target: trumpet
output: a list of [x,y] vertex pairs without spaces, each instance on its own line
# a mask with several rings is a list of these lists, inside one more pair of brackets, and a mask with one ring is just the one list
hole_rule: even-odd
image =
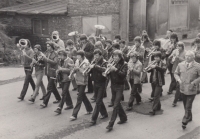
[[156,51],[155,47],[147,56],[148,59],[150,56],[152,56],[152,54]]
[[143,72],[147,72],[152,69],[151,66],[156,65],[157,65],[157,61],[155,59],[153,62],[149,64],[146,68],[144,68]]
[[112,66],[116,66],[116,63],[114,61],[110,64],[112,65],[108,67],[105,71],[105,72],[102,73],[102,74],[105,78],[110,72]]
[[[71,71],[69,76],[67,77],[71,80],[73,75],[75,71],[75,66]],[[83,62],[77,67],[79,68],[84,64],[86,63],[84,62]]]
[[132,49],[129,51],[127,55],[129,56],[132,51],[133,53],[136,49],[136,46],[134,45]]
[[94,65],[98,62],[94,62],[97,60],[95,59],[93,59],[93,61],[91,63],[85,71],[83,71],[83,75],[88,74],[91,70],[93,68],[89,68],[91,67],[89,66],[94,64]]

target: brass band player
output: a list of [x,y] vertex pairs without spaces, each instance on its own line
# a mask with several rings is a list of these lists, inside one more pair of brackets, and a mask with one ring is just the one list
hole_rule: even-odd
[[30,100],[29,98],[29,101],[34,102],[36,98],[36,97],[39,93],[39,89],[41,86],[41,88],[43,95],[43,97],[39,100],[43,100],[45,95],[46,95],[46,89],[44,85],[42,80],[43,80],[44,71],[45,63],[43,59],[43,55],[44,55],[41,51],[41,46],[37,44],[37,45],[34,46],[34,58],[32,59],[32,63],[31,63],[35,68],[36,85],[34,92],[31,98]]
[[165,86],[165,80],[164,75],[166,68],[166,64],[165,64],[162,62],[161,57],[162,57],[161,52],[158,51],[153,54],[153,59],[156,61],[151,61],[156,64],[151,64],[150,62],[149,66],[150,65],[147,71],[147,72],[151,72],[150,78],[150,82],[152,87],[152,91],[154,95],[152,110],[152,111],[148,112],[152,115],[156,115],[155,114],[156,111],[161,109],[161,105],[160,98],[161,95],[163,90],[162,87],[164,84]]
[[61,50],[65,50],[65,45],[63,40],[61,38],[60,40],[59,33],[58,31],[53,31],[52,34],[51,38],[52,36],[52,42],[55,48],[55,51],[59,52],[57,51]]
[[139,105],[141,101],[141,97],[138,91],[140,86],[141,81],[140,78],[142,71],[142,63],[138,60],[139,56],[138,56],[137,52],[131,52],[130,55],[130,59],[128,63],[128,71],[127,76],[129,81],[131,85],[131,92],[130,97],[128,103],[128,105],[126,109],[128,111],[132,110],[133,103],[136,98],[136,104],[138,104]]
[[70,73],[74,66],[74,63],[72,59],[67,56],[67,52],[63,50],[60,50],[58,53],[59,57],[61,58],[58,69],[57,68],[56,75],[60,75],[61,77],[60,76],[60,81],[62,85],[61,84],[62,88],[62,97],[57,109],[55,111],[56,113],[61,114],[61,113],[64,103],[66,103],[67,107],[66,106],[65,110],[71,109],[73,108],[73,104],[69,90],[71,80],[70,80],[68,76],[69,76]]
[[185,46],[183,42],[178,42],[177,45],[177,49],[173,50],[172,54],[167,58],[171,59],[172,57],[172,63],[173,61],[172,65],[173,63],[172,72],[173,76],[171,77],[173,77],[171,83],[172,84],[176,84],[176,92],[174,100],[172,106],[175,107],[178,100],[178,99],[181,100],[182,100],[182,97],[180,91],[180,86],[178,82],[176,82],[176,80],[174,76],[174,73],[179,63],[180,63],[185,60],[185,55],[186,51],[185,50]]

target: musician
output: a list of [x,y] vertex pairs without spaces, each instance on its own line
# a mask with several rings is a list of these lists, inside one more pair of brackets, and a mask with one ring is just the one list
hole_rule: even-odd
[[35,71],[36,83],[35,90],[32,96],[29,100],[29,101],[34,102],[36,97],[39,93],[39,90],[40,86],[43,94],[43,97],[39,100],[43,100],[45,95],[46,95],[46,90],[42,80],[43,79],[44,71],[45,63],[42,59],[43,55],[44,55],[41,51],[41,46],[38,44],[34,46],[34,58],[32,60],[31,66],[35,66]]
[[[68,54],[67,54],[69,58],[71,58],[74,62],[74,64],[77,59],[76,55],[77,51],[76,47],[74,46],[74,42],[71,40],[67,40],[67,41],[66,45],[67,43],[65,50],[66,50]],[[77,89],[77,85],[74,77],[73,76],[71,80],[73,87],[72,91],[76,91]]]
[[119,35],[116,35],[113,41],[113,44],[118,43],[120,42],[121,38],[122,37],[118,34]]
[[94,54],[95,64],[91,65],[90,65],[92,77],[92,79],[94,82],[94,92],[96,95],[96,103],[94,111],[92,117],[91,121],[91,125],[95,125],[96,123],[97,117],[98,119],[99,112],[101,113],[101,117],[99,118],[103,119],[108,117],[108,114],[105,106],[103,100],[104,95],[105,91],[106,81],[106,77],[105,77],[101,74],[106,70],[107,64],[106,60],[104,59],[102,55],[102,51],[98,49],[95,49]]
[[[122,41],[119,41],[120,49],[122,51],[123,55],[125,61],[128,62],[129,58],[128,53],[129,49],[127,45],[126,47],[126,42],[124,40],[120,40]],[[129,90],[130,89],[127,79],[125,82],[124,90]]]
[[104,48],[103,43],[102,45],[101,41],[97,41],[95,44],[95,49],[98,49],[102,51],[102,55],[105,60],[108,60],[108,53]]
[[60,102],[61,98],[59,93],[56,87],[56,71],[58,67],[58,55],[55,51],[54,44],[50,42],[48,42],[47,46],[48,52],[47,54],[43,56],[44,62],[45,60],[46,65],[45,69],[48,80],[47,91],[46,97],[45,95],[43,102],[40,106],[44,108],[47,107],[51,94],[52,93],[53,93],[56,99],[56,101],[52,102],[55,104]]
[[[149,38],[147,34],[143,34],[145,35],[142,35],[142,39],[143,41],[142,46],[143,46],[145,50],[144,55],[144,66],[142,67],[146,68],[148,66],[149,60],[148,54],[152,51],[152,43]],[[142,72],[141,83],[148,83],[148,77],[146,72]]]
[[151,62],[149,68],[151,69],[146,72],[151,72],[150,78],[150,82],[152,87],[152,91],[154,95],[152,110],[152,111],[148,112],[152,115],[156,115],[155,114],[156,111],[161,109],[161,105],[160,98],[162,91],[163,91],[162,86],[165,85],[164,73],[166,69],[166,64],[163,63],[161,58],[162,58],[161,52],[158,51],[153,54],[153,59],[156,61],[152,61],[156,63],[155,64],[151,64]]
[[118,114],[120,118],[120,120],[118,123],[118,124],[122,124],[126,122],[127,120],[127,116],[121,104],[121,100],[123,95],[124,85],[125,80],[126,78],[128,67],[126,62],[124,61],[122,52],[119,50],[115,50],[113,54],[113,56],[115,67],[114,65],[110,65],[110,71],[109,75],[111,80],[111,91],[114,97],[112,98],[114,99],[113,101],[114,103],[112,115],[109,123],[106,129],[111,130],[112,130],[114,123],[117,117]]
[[90,114],[93,110],[92,106],[85,93],[85,89],[87,84],[88,84],[88,75],[86,74],[83,75],[83,70],[84,72],[89,65],[89,62],[87,58],[86,59],[85,54],[83,50],[79,50],[78,52],[77,50],[77,59],[75,63],[75,66],[74,71],[76,74],[75,73],[75,78],[78,88],[78,92],[79,92],[78,94],[76,106],[75,106],[71,117],[69,118],[72,120],[76,120],[77,118],[78,113],[81,107],[82,102],[83,102],[87,111],[87,114]]
[[[63,50],[65,50],[65,46],[64,41],[60,39],[59,34],[59,32],[57,31],[53,31],[52,34],[52,42],[54,46],[56,51]],[[56,39],[53,38],[56,37]]]
[[96,38],[93,36],[89,36],[88,39],[90,42],[90,44],[91,42],[94,46],[96,42]]
[[22,51],[22,60],[24,68],[25,74],[26,75],[24,80],[24,84],[20,95],[18,98],[18,99],[23,100],[27,92],[29,84],[30,83],[34,92],[35,88],[35,84],[34,81],[32,77],[32,74],[33,70],[30,65],[32,61],[32,59],[34,55],[34,53],[31,47],[31,44],[29,40],[27,39],[24,40],[28,42],[27,43],[25,47],[24,45],[25,48]]
[[185,111],[185,114],[182,120],[182,128],[185,129],[188,122],[192,121],[192,105],[198,90],[197,87],[200,82],[200,65],[196,62],[195,61],[195,56],[194,52],[190,51],[187,51],[185,55],[185,61],[179,63],[174,74],[176,80],[179,82],[180,86],[180,92],[182,93],[183,103]]
[[[84,34],[82,34],[81,36],[80,34],[81,48],[85,53],[85,57],[89,60],[87,61],[91,62],[93,58],[94,46],[93,44],[89,42],[86,35]],[[88,86],[88,92],[86,93],[93,93],[93,86],[92,81],[90,76],[88,76],[88,84],[87,88]]]
[[140,86],[141,81],[140,78],[142,71],[142,64],[139,60],[139,54],[138,56],[137,52],[131,52],[130,55],[130,59],[128,63],[128,72],[127,77],[130,82],[131,86],[131,94],[129,99],[127,108],[125,109],[128,111],[132,110],[133,103],[135,98],[136,98],[136,104],[139,105],[141,101],[141,97],[138,91]]
[[59,75],[60,73],[60,81],[58,80],[60,83],[61,81],[62,91],[62,97],[57,109],[53,112],[55,112],[59,114],[61,114],[61,113],[64,103],[66,103],[67,107],[66,106],[65,110],[72,109],[73,109],[73,104],[69,90],[70,82],[69,75],[74,66],[74,63],[72,59],[67,56],[67,52],[63,50],[60,50],[58,53],[58,54],[61,59],[60,59],[58,68],[56,72],[56,75]]
[[169,57],[170,60],[171,56],[173,60],[171,61],[173,62],[172,73],[173,76],[171,77],[173,77],[170,85],[171,87],[171,84],[175,84],[177,85],[176,88],[176,92],[174,100],[172,106],[175,107],[177,103],[178,99],[181,100],[182,100],[182,96],[180,92],[180,86],[178,82],[177,84],[175,77],[174,78],[174,73],[179,63],[180,63],[185,60],[185,56],[186,50],[185,52],[185,47],[184,43],[179,41],[177,44],[177,49],[173,50],[172,54]]
[[[171,82],[174,80],[174,76],[172,72],[173,65],[172,56],[170,59],[169,57],[173,51],[174,50],[177,48],[178,38],[177,34],[174,32],[173,32],[170,37],[171,43],[171,44],[168,49],[168,51],[166,51],[167,63],[168,70],[170,74],[171,78]],[[176,90],[176,82],[172,84],[171,83],[169,88],[168,94],[172,94],[173,90]]]
[[107,39],[105,43],[106,45],[105,51],[106,49],[108,53],[108,59],[110,59],[110,56],[111,58],[113,51],[112,46],[112,42],[109,38],[108,41]]

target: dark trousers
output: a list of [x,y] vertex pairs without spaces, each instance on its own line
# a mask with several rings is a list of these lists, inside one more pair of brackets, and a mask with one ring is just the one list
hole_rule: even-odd
[[73,104],[69,90],[70,82],[70,81],[66,82],[61,83],[62,89],[62,97],[60,102],[58,106],[59,107],[62,109],[65,102],[67,106],[72,106]]
[[170,73],[171,78],[171,82],[169,88],[169,92],[173,92],[171,91],[176,90],[176,80],[174,76],[174,73]]
[[75,117],[77,117],[79,111],[81,107],[82,102],[83,102],[87,111],[87,112],[91,112],[93,110],[92,106],[85,93],[85,91],[86,85],[78,85],[77,88],[78,86],[78,91],[79,93],[78,94],[76,106],[74,107],[73,114],[71,114]]
[[160,110],[161,108],[160,98],[162,91],[163,91],[162,86],[160,86],[156,84],[152,83],[152,89],[154,90],[152,90],[154,97],[153,103],[152,110],[157,111],[155,110]]
[[99,113],[100,112],[102,116],[107,115],[108,115],[106,108],[104,104],[103,99],[105,91],[105,84],[106,86],[105,82],[103,83],[95,83],[94,81],[94,92],[97,94],[96,103],[92,117],[92,120],[95,121],[97,120]]
[[184,108],[185,110],[185,114],[182,120],[182,123],[187,124],[191,119],[192,121],[192,105],[196,95],[188,95],[182,94]]
[[88,92],[93,93],[93,86],[91,76],[89,74],[88,79],[88,87],[87,85],[88,89]]
[[124,85],[124,89],[130,89],[129,83],[128,82],[126,78]]
[[111,87],[111,91],[114,96],[114,103],[112,115],[109,123],[110,126],[113,126],[115,121],[117,117],[117,115],[119,115],[120,121],[125,121],[127,120],[127,116],[121,104],[121,100],[123,95],[124,85],[116,85],[112,84]]
[[180,91],[180,86],[178,82],[177,83],[175,97],[173,103],[175,103],[175,104],[179,101],[177,100],[182,100],[182,93]]
[[25,74],[26,76],[25,77],[24,84],[20,95],[23,99],[24,98],[27,92],[29,86],[29,82],[31,85],[33,90],[35,90],[35,85],[34,81],[32,77],[32,72],[34,71],[30,68],[24,68]]
[[138,91],[138,89],[140,85],[141,84],[134,84],[134,81],[132,80],[130,80],[131,84],[131,89],[132,87],[130,97],[128,102],[128,106],[131,107],[133,106],[133,103],[136,98],[136,100],[137,103],[141,102],[141,97]]
[[48,78],[47,93],[44,98],[43,103],[46,105],[48,105],[49,100],[51,95],[51,93],[53,93],[56,99],[57,100],[61,100],[60,94],[59,93],[56,87],[56,84],[55,79],[53,79],[49,77]]

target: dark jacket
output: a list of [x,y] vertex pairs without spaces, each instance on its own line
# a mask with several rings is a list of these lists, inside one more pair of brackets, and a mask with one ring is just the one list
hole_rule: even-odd
[[108,58],[109,60],[112,55],[114,51],[111,47],[110,49],[106,50],[108,51]]
[[113,71],[108,75],[110,75],[111,83],[111,84],[124,85],[124,81],[125,82],[128,69],[128,65],[127,64],[124,60],[125,59],[121,59],[117,64],[115,67],[117,68],[117,71]]
[[45,72],[46,75],[50,77],[54,77],[55,79],[56,75],[56,71],[58,67],[58,54],[54,51],[50,52],[49,51],[46,55],[47,58],[44,59],[46,63]]
[[101,57],[98,62],[91,71],[92,79],[95,83],[105,83],[106,81],[106,77],[105,77],[101,74],[106,70],[107,64],[106,60]]
[[[151,72],[150,79],[150,83],[154,83],[153,82],[154,73],[156,73],[156,82],[155,83],[160,86],[161,86],[165,85],[165,81],[164,74],[166,70],[166,64],[164,64],[161,60],[156,67],[155,69],[152,69],[149,71],[147,72]],[[153,71],[155,70],[156,72]]]
[[90,61],[88,62],[91,62],[93,58],[94,46],[93,44],[88,41],[87,42],[87,43],[83,49],[85,53],[85,57]]
[[129,51],[129,50],[128,46],[125,46],[125,47],[121,49],[121,50],[123,54],[124,59],[127,63],[129,60],[129,56],[127,55]]

